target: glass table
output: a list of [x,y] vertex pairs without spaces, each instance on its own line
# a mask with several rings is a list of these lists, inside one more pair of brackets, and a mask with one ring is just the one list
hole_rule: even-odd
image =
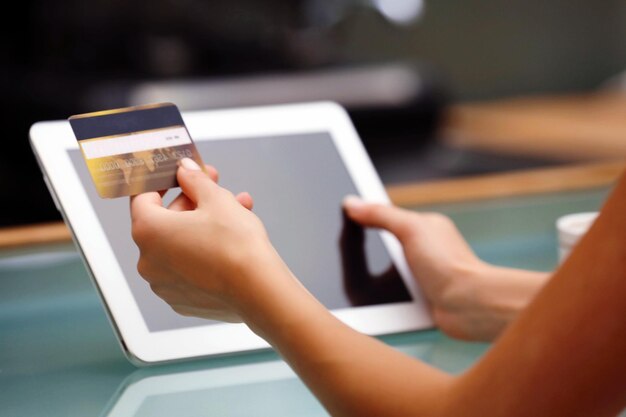
[[[71,246],[42,247],[25,253],[0,253],[0,415],[5,416],[188,416],[240,416],[261,415],[310,416],[327,415],[322,407],[284,362],[270,351],[149,368],[137,369],[125,359],[79,256]],[[477,254],[486,261],[502,265],[547,271],[555,267],[557,259],[557,243],[554,223],[559,216],[570,213],[597,210],[607,195],[607,188],[597,188],[582,191],[504,198],[461,203],[414,207],[419,210],[440,211],[452,217]],[[488,348],[488,344],[453,341],[435,330],[382,337],[384,341],[395,348],[447,371],[457,373],[472,365]]]

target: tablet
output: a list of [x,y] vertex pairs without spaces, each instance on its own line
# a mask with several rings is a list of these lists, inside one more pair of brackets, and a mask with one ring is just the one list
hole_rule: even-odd
[[[369,201],[389,203],[384,188],[345,110],[333,102],[183,113],[184,120],[204,161],[220,170],[220,184],[234,192],[249,191],[255,200],[255,212],[264,223],[273,244],[287,264],[308,290],[340,319],[357,330],[373,336],[433,327],[427,307],[410,273],[398,241],[387,232],[361,229],[346,219],[340,207],[344,195],[357,194]],[[268,344],[242,324],[228,324],[179,315],[153,293],[136,271],[139,253],[131,237],[128,198],[102,199],[97,194],[68,121],[37,122],[30,130],[31,143],[55,202],[71,231],[127,357],[135,364],[141,365],[269,348]],[[169,190],[165,200],[172,200],[179,190]]]

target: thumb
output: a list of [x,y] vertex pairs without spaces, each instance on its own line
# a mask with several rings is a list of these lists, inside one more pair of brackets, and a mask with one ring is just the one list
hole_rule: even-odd
[[180,165],[177,172],[177,180],[184,194],[194,203],[198,206],[206,205],[210,200],[211,195],[218,185],[204,172],[196,162],[189,158],[184,158],[180,160]]
[[415,213],[390,205],[374,203],[368,203],[355,196],[347,196],[343,202],[343,206],[348,216],[356,222],[364,226],[384,229],[392,233],[401,241],[408,235],[411,225],[415,220]]

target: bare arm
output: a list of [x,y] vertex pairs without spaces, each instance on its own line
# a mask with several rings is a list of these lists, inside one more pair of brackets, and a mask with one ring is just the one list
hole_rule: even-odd
[[626,404],[626,177],[623,177],[606,204],[598,220],[570,257],[532,303],[479,363],[456,382],[451,407],[459,409],[465,407],[476,411],[477,415],[553,415],[584,416],[616,415]]
[[182,314],[245,322],[279,351],[331,413],[338,416],[393,415],[547,415],[583,415],[593,409],[596,416],[616,413],[626,397],[624,378],[626,371],[626,326],[623,301],[626,297],[626,215],[626,181],[622,181],[589,235],[533,303],[505,333],[483,360],[462,376],[453,377],[391,349],[377,341],[354,331],[337,320],[301,286],[272,248],[259,221],[227,192],[216,185],[202,173],[180,169],[179,181],[195,210],[164,209],[156,193],[136,197],[132,203],[133,233],[141,252],[139,270],[158,294]]
[[[289,326],[284,327],[279,324],[288,309],[262,327],[261,333],[271,341],[334,415],[467,415],[496,416],[615,415],[626,405],[626,181],[622,181],[595,226],[570,258],[531,305],[476,366],[461,377],[453,378],[387,348],[372,339],[355,333],[324,313],[321,306],[313,306]],[[387,393],[391,401],[385,401],[381,389]],[[515,278],[534,278],[520,276],[514,271]],[[493,272],[501,275],[506,269]]]

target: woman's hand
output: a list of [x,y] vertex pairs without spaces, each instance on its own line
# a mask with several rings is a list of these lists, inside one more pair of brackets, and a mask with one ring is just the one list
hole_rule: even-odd
[[152,290],[178,313],[231,322],[245,321],[246,315],[255,313],[245,311],[246,300],[263,291],[265,287],[280,284],[280,280],[293,280],[272,246],[261,222],[251,211],[253,201],[246,192],[236,196],[216,184],[217,173],[212,167],[206,167],[204,172],[191,159],[183,159],[177,174],[178,181],[183,191],[167,208],[163,207],[161,194],[154,192],[139,195],[131,198],[132,235],[140,251],[138,271],[150,284]]
[[438,213],[419,213],[381,204],[369,204],[355,197],[347,197],[343,205],[349,217],[364,226],[386,229],[397,237],[402,245],[410,268],[430,304],[434,319],[439,328],[450,336],[470,340],[493,340],[528,303],[547,279],[547,274],[496,267],[481,261],[473,252],[450,219]]

